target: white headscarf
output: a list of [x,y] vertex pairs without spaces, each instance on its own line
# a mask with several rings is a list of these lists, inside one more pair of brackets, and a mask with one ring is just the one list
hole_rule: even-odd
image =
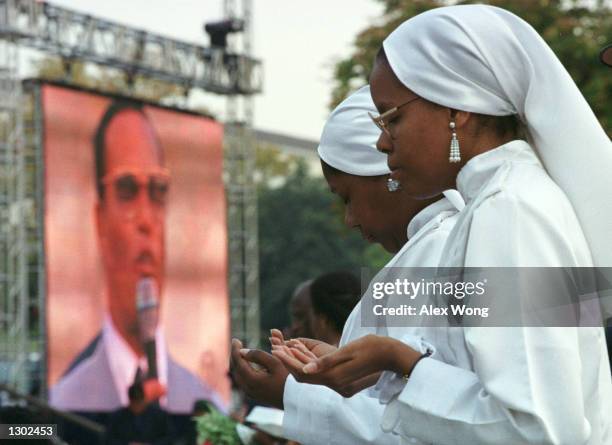
[[534,146],[551,178],[558,184],[571,201],[587,240],[596,266],[612,266],[612,144],[570,76],[550,48],[530,25],[510,12],[496,7],[481,5],[464,5],[433,9],[406,21],[388,36],[383,45],[387,58],[394,73],[405,86],[423,98],[449,108],[490,115],[518,114],[528,128]]
[[320,140],[318,151],[319,157],[327,164],[345,173],[360,176],[379,176],[389,174],[386,155],[376,150],[376,143],[380,135],[380,131],[370,118],[368,112],[378,114],[372,100],[369,86],[364,86],[348,97],[333,110],[324,127]]

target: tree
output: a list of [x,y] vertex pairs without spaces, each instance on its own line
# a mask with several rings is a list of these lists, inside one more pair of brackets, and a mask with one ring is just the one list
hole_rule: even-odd
[[285,153],[279,148],[271,144],[258,144],[256,148],[256,163],[255,182],[259,189],[273,188],[281,186],[285,183],[290,174],[295,170],[299,162],[299,158],[295,155]]
[[336,63],[334,75],[335,83],[332,93],[331,102],[332,109],[358,86],[367,83],[376,53],[387,35],[401,23],[411,17],[432,8],[452,4],[486,3],[508,9],[530,23],[548,43],[568,70],[608,133],[612,135],[612,108],[607,105],[612,102],[612,76],[609,70],[599,63],[598,51],[607,43],[612,42],[612,10],[609,2],[602,0],[594,1],[588,8],[582,0],[489,0],[469,1],[430,0],[376,0],[384,5],[384,13],[380,23],[369,27],[360,32],[355,40],[353,53],[347,58]]

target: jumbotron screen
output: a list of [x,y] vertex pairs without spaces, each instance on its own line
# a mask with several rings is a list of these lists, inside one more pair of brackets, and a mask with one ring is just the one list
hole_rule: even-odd
[[46,83],[41,85],[44,153],[44,230],[46,275],[47,377],[50,404],[60,409],[82,412],[109,412],[128,404],[128,389],[137,382],[158,382],[163,392],[159,405],[173,413],[190,413],[196,400],[209,400],[223,408],[230,398],[227,365],[229,337],[229,313],[227,279],[227,235],[225,198],[222,177],[223,126],[209,117]]

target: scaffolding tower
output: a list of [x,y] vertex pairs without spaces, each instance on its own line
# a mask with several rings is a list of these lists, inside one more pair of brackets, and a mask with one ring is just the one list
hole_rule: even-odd
[[[26,178],[22,115],[23,117],[21,82],[17,73],[19,62],[19,47],[12,42],[3,39],[0,43],[0,256],[0,346],[5,352],[1,372],[21,390],[27,384],[25,380],[28,348],[28,267],[28,244],[26,234],[25,219],[27,202],[25,182]],[[0,9],[0,20],[6,20],[8,11]]]
[[[251,127],[253,119],[252,96],[262,90],[262,63],[250,56],[251,0],[223,1],[227,17],[243,20],[245,30],[242,36],[233,36],[227,48],[195,45],[36,0],[0,0],[0,383],[7,383],[25,392],[34,379],[44,387],[44,359],[33,373],[31,355],[43,356],[45,352],[45,280],[43,226],[43,172],[41,130],[37,98],[24,93],[20,73],[20,52],[24,47],[60,57],[65,61],[82,61],[119,70],[129,79],[135,76],[160,80],[187,89],[198,89],[228,97],[226,124],[236,130],[227,132],[225,172],[227,192],[230,267],[229,274],[232,332],[234,336],[254,340],[259,339],[259,319],[256,196],[253,183],[254,151]],[[124,96],[134,94],[128,83]]]
[[[227,96],[226,111],[226,122],[230,128],[227,139],[226,164],[227,165],[226,188],[228,195],[229,248],[231,312],[232,335],[242,340],[249,347],[256,347],[260,341],[259,323],[259,280],[257,222],[257,199],[254,178],[256,153],[252,128],[253,120],[253,100],[251,96],[233,94]],[[225,17],[243,20],[244,28],[241,34],[232,36],[227,45],[231,52],[239,52],[249,58],[251,51],[251,23],[252,5],[251,0],[224,0]]]

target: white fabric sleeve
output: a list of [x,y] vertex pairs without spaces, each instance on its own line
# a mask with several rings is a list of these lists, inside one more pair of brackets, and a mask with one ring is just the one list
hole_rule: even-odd
[[[384,371],[374,387],[368,390],[370,396],[378,398],[381,404],[386,404],[403,391],[407,381],[403,376],[391,371]],[[431,356],[435,357],[435,347],[426,341],[422,337],[415,335],[406,335],[398,339],[399,340],[413,349],[423,354],[427,353]]]
[[350,398],[344,398],[334,391],[324,386],[299,383],[290,375],[285,384],[283,430],[285,437],[297,441],[303,445],[365,445],[369,444],[392,445],[400,445],[400,436],[383,432],[380,425],[384,409],[375,398],[370,397],[363,391]]
[[[442,444],[453,443],[495,444],[526,443],[576,444],[585,442],[590,434],[590,425],[585,418],[579,370],[576,364],[580,362],[575,328],[470,328],[466,334],[470,350],[474,353],[476,372],[458,368],[430,358],[422,359],[415,368],[401,394],[388,405],[383,418],[382,428],[386,431],[393,431],[405,437],[413,437]],[[564,347],[546,347],[564,343]]]
[[[464,369],[430,358],[420,360],[400,395],[388,404],[381,425],[385,431],[393,431],[404,436],[442,444],[583,444],[590,438],[592,428],[585,415],[582,370],[599,367],[599,358],[582,350],[581,345],[602,342],[597,328],[553,327],[462,327],[464,340],[472,362],[472,370]],[[580,240],[568,240],[555,222],[559,215],[542,215],[542,210],[533,208],[519,208],[520,204],[499,195],[484,202],[482,208],[475,211],[469,235],[470,243],[464,259],[467,266],[496,266],[571,265],[572,246],[580,245]]]

